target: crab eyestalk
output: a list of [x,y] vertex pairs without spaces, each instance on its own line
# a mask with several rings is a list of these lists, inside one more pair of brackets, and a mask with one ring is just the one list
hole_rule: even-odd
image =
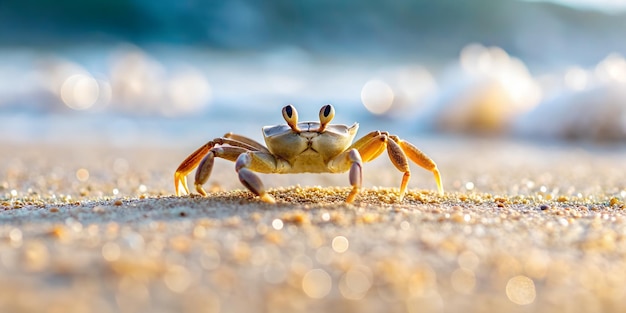
[[286,105],[282,110],[282,114],[285,120],[290,127],[294,132],[299,133],[301,132],[297,125],[298,121],[298,115],[296,110],[294,106],[290,105]]
[[335,111],[332,105],[328,104],[323,106],[320,110],[319,114],[320,122],[320,126],[318,130],[318,132],[320,132],[324,131],[327,125],[331,122],[334,117],[335,113]]

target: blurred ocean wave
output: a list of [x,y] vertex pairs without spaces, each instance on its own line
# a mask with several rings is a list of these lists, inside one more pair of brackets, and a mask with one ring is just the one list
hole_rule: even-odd
[[517,119],[513,128],[516,133],[529,136],[571,139],[582,139],[594,141],[611,141],[624,142],[626,138],[626,59],[618,54],[610,54],[594,67],[587,69],[577,66],[570,67],[561,75],[556,74],[551,77],[544,77],[545,81],[550,81],[545,88],[550,96],[546,96],[535,109]]
[[115,143],[201,140],[230,131],[256,135],[261,125],[282,123],[280,108],[289,103],[296,105],[303,119],[315,119],[320,106],[331,102],[337,109],[336,123],[360,122],[363,129],[386,129],[408,137],[422,132],[614,142],[623,143],[626,138],[626,60],[626,41],[621,40],[626,24],[626,13],[579,10],[551,3],[508,0],[446,1],[348,1],[339,6],[333,1],[268,1],[261,4],[251,0],[238,0],[205,2],[98,0],[89,3],[67,0],[51,3],[41,0],[0,3],[0,140],[108,140]]
[[[561,71],[534,76],[520,58],[513,57],[501,48],[470,44],[461,50],[458,58],[439,68],[428,68],[427,64],[397,62],[374,66],[366,60],[344,61],[317,59],[303,51],[289,50],[235,56],[214,51],[178,50],[174,53],[157,50],[152,52],[125,44],[108,50],[100,48],[60,54],[3,50],[0,65],[0,129],[5,139],[23,141],[57,137],[80,139],[123,136],[125,142],[132,138],[141,141],[141,135],[158,133],[169,140],[195,133],[217,136],[226,131],[257,132],[261,125],[283,123],[278,112],[284,104],[293,103],[307,116],[315,118],[320,105],[331,103],[337,107],[337,122],[350,123],[357,121],[376,128],[382,125],[402,134],[421,132],[495,135],[619,142],[626,138],[626,61],[621,55],[611,54],[590,69],[574,64]],[[72,55],[91,56],[82,61]]]
[[541,90],[524,63],[519,59],[511,56],[500,47],[487,47],[477,44],[470,44],[461,51],[459,60],[448,68],[444,73],[439,93],[422,115],[425,124],[430,124],[432,129],[444,131],[467,133],[499,133],[506,132],[510,124],[519,116],[537,105],[542,96]]
[[469,45],[462,51],[458,64],[447,74],[447,78],[441,86],[439,94],[419,118],[429,129],[455,133],[499,134],[544,139],[560,139],[611,142],[624,142],[626,138],[626,58],[613,52],[590,69],[585,69],[577,65],[569,66],[564,72],[546,73],[539,77],[531,75],[526,66],[521,60],[511,57],[503,50],[497,47],[486,48],[480,45]]

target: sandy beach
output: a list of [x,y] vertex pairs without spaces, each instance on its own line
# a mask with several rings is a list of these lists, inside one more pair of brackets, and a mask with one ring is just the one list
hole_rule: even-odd
[[[200,1],[54,1],[0,1],[0,313],[291,313],[298,312],[363,313],[531,313],[623,313],[626,307],[626,0],[326,1],[278,1],[230,0]],[[256,178],[241,168],[293,170],[346,169],[336,156],[353,143],[366,159],[380,151],[374,141],[358,141],[376,129],[386,136],[397,167],[404,168],[401,150],[434,171],[433,165],[395,137],[410,142],[436,162],[446,192],[440,194],[433,174],[411,163],[411,179],[402,201],[398,193],[408,185],[386,154],[362,166],[362,191],[353,199],[349,174],[258,174],[274,203],[261,202],[239,182],[234,163],[217,158],[205,187],[208,195],[175,196],[174,175],[182,161],[209,141],[232,146],[215,153],[234,160],[243,149],[266,150],[234,133],[267,144],[281,161],[273,164],[272,157],[240,158],[238,167],[247,185],[257,189]],[[360,156],[350,151],[347,157],[355,163]],[[192,191],[194,178],[193,171],[187,177]]]
[[172,176],[179,162],[196,147],[119,147],[95,145],[3,143],[0,152],[0,312],[459,312],[621,312],[626,305],[626,185],[623,147],[567,143],[532,143],[494,139],[442,137],[412,140],[439,164],[446,193],[439,197],[431,174],[414,165],[408,194],[401,203],[395,198],[401,176],[384,156],[364,167],[364,189],[353,204],[343,202],[349,190],[347,175],[261,175],[277,203],[272,205],[259,202],[239,184],[231,162],[218,162],[206,188],[210,196],[173,196]]

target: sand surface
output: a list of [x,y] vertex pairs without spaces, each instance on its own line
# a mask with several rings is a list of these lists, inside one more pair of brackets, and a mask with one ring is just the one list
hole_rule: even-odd
[[401,176],[384,157],[364,166],[364,191],[353,204],[345,204],[348,175],[261,175],[278,203],[270,205],[259,202],[240,186],[230,162],[218,162],[207,187],[210,197],[173,197],[172,171],[194,147],[110,147],[106,145],[34,145],[3,143],[0,152],[0,312],[459,312],[621,312],[626,305],[626,164],[626,148],[567,144],[541,144],[469,138],[432,138],[413,141],[439,163],[446,190],[445,197],[437,196],[432,175],[413,165],[413,175],[405,201],[397,202],[396,195]]

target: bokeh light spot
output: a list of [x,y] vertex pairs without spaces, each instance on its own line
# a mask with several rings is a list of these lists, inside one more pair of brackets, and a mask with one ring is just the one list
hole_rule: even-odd
[[568,69],[564,77],[564,82],[567,88],[577,91],[584,90],[587,86],[589,80],[589,76],[587,72],[583,69],[579,67],[573,67]]
[[471,294],[474,290],[476,284],[476,280],[474,272],[463,268],[459,268],[452,273],[451,278],[451,282],[453,289],[462,294]]
[[176,293],[180,293],[184,292],[188,288],[192,281],[191,275],[185,267],[177,265],[174,265],[168,269],[163,278],[166,286],[172,291]]
[[341,280],[339,283],[339,289],[341,293],[345,298],[350,299],[357,300],[363,298],[370,288],[372,284],[372,275],[370,269],[365,267],[359,268],[353,268],[349,270],[343,275]]
[[367,82],[363,87],[361,93],[361,98],[362,102],[367,110],[374,114],[383,114],[388,111],[391,107],[394,99],[394,92],[388,84],[381,80],[374,79]]
[[611,53],[603,60],[597,65],[595,69],[595,73],[601,81],[608,82],[626,83],[626,60],[619,54],[615,53]]
[[203,74],[194,70],[186,70],[173,76],[168,83],[167,91],[176,113],[186,113],[195,112],[199,110],[209,103],[211,98],[211,86]]
[[334,251],[338,253],[342,253],[346,251],[349,247],[349,242],[347,238],[343,236],[336,236],[332,241],[332,247]]
[[281,230],[283,228],[284,224],[282,220],[280,219],[274,219],[272,222],[272,227],[276,230]]
[[102,255],[105,260],[110,262],[118,260],[121,254],[121,250],[119,246],[115,243],[110,242],[106,243],[102,246],[101,251]]
[[525,276],[520,275],[514,277],[509,280],[506,286],[506,294],[510,301],[516,304],[521,305],[526,305],[530,304],[534,302],[536,296],[536,292],[535,287],[533,280]]
[[88,180],[90,175],[88,170],[83,168],[81,168],[76,171],[76,177],[79,181],[84,182]]
[[75,74],[68,77],[61,86],[60,96],[65,105],[74,110],[83,110],[88,109],[94,105],[99,98],[100,90],[98,82],[91,76],[84,74]]
[[327,272],[322,269],[313,269],[305,274],[302,280],[302,288],[305,294],[311,298],[318,299],[323,298],[329,294],[332,287],[332,281],[330,276]]

